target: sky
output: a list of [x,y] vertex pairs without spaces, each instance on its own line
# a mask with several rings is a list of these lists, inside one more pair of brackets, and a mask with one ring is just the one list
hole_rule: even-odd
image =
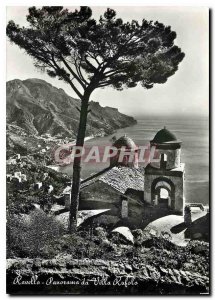
[[[131,115],[135,117],[140,117],[145,115],[184,116],[196,115],[208,116],[209,110],[209,28],[208,9],[204,7],[148,7],[140,6],[132,7],[114,6],[118,16],[125,21],[134,19],[141,22],[142,19],[158,21],[170,26],[178,34],[174,44],[180,47],[186,56],[180,64],[177,72],[172,76],[168,80],[165,84],[156,84],[152,89],[147,90],[140,86],[122,91],[116,91],[110,87],[94,90],[90,100],[97,101],[103,106],[109,106],[118,108],[120,112]],[[17,46],[7,41],[7,81],[17,78],[23,80],[29,78],[39,78],[47,81],[58,88],[62,88],[71,96],[77,98],[76,94],[71,90],[70,86],[39,71],[33,65],[32,59],[28,56]],[[22,26],[27,26],[26,15],[28,11],[28,7],[22,6],[11,6],[7,8],[7,21],[12,20]],[[106,7],[98,6],[92,7],[93,13],[93,17],[97,19],[105,11]],[[74,6],[68,8],[74,11]]]

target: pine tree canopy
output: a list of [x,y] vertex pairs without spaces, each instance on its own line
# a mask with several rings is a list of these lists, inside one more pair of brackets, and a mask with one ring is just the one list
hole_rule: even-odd
[[22,28],[11,20],[7,26],[7,35],[11,41],[17,45],[33,58],[35,66],[46,72],[49,76],[57,78],[69,83],[78,96],[82,99],[84,93],[87,89],[91,91],[97,88],[102,88],[110,86],[118,90],[135,87],[139,84],[148,89],[153,87],[156,83],[161,84],[166,82],[168,78],[178,70],[178,66],[185,56],[179,47],[173,44],[176,38],[176,32],[171,30],[171,26],[166,26],[158,21],[154,22],[143,19],[141,24],[134,20],[130,22],[124,22],[121,18],[117,18],[116,13],[113,9],[108,8],[97,22],[92,16],[92,11],[90,7],[82,6],[79,10],[71,11],[60,6],[45,6],[41,8],[30,7],[27,17],[28,26]]

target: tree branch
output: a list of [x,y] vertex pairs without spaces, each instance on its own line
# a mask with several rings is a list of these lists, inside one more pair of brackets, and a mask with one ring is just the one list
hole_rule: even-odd
[[62,55],[61,58],[64,64],[69,71],[79,83],[83,88],[84,90],[86,87],[85,85],[80,78],[78,76],[72,69],[63,57]]
[[84,77],[81,71],[81,66],[79,62],[79,65],[76,59],[74,62],[74,63],[76,70],[79,76],[83,82],[87,85],[90,83],[88,82],[87,81]]
[[111,77],[112,76],[123,72],[125,70],[122,69],[120,70],[115,71],[111,70],[109,71],[104,73],[105,76],[103,77],[106,78]]
[[[64,78],[70,85],[74,91],[78,96],[80,99],[83,99],[83,96],[78,90],[74,84],[68,77],[64,77]],[[52,57],[52,61],[55,67],[58,71],[61,71],[61,69],[55,61],[53,55]]]
[[81,114],[81,112],[80,108],[76,106],[76,108]]
[[90,54],[88,50],[87,53],[91,58],[95,60],[98,65],[99,68],[101,65],[102,64],[98,61],[97,56],[98,55],[92,55],[91,52]]
[[84,58],[85,62],[89,65],[88,66],[94,70],[94,72],[98,69],[92,65],[87,59],[87,57],[85,54]]
[[100,83],[98,86],[99,87],[104,87],[112,84],[112,80],[108,80],[108,81]]

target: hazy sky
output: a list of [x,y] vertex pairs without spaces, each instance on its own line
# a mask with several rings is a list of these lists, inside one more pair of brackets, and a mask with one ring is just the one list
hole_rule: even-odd
[[[140,21],[144,18],[148,20],[158,21],[171,26],[177,34],[176,44],[180,47],[185,54],[185,58],[179,66],[179,70],[164,84],[156,84],[153,89],[147,90],[141,87],[116,91],[111,88],[99,89],[93,92],[91,100],[98,101],[103,106],[108,106],[117,107],[121,112],[136,116],[144,114],[170,114],[174,115],[181,114],[199,114],[208,115],[209,105],[209,38],[208,9],[201,7],[113,7],[117,12],[117,16],[125,20],[135,19]],[[56,79],[52,79],[45,74],[40,72],[33,66],[32,59],[16,46],[7,42],[7,80],[15,79],[40,78],[49,82],[54,86],[63,88],[69,95],[77,97],[68,85]],[[21,6],[16,7],[7,7],[7,20],[13,20],[20,25],[26,25],[26,21],[27,7]],[[92,7],[94,18],[98,18],[104,11],[106,7]]]

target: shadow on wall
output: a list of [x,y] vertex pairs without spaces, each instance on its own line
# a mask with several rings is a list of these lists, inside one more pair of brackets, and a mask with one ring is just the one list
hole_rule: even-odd
[[173,227],[172,226],[171,232],[175,234],[177,234],[185,230],[185,238],[188,239],[197,240],[201,240],[207,242],[209,242],[210,237],[209,234],[209,221],[210,223],[209,213],[207,213],[207,214],[194,221],[188,226],[183,222]]

